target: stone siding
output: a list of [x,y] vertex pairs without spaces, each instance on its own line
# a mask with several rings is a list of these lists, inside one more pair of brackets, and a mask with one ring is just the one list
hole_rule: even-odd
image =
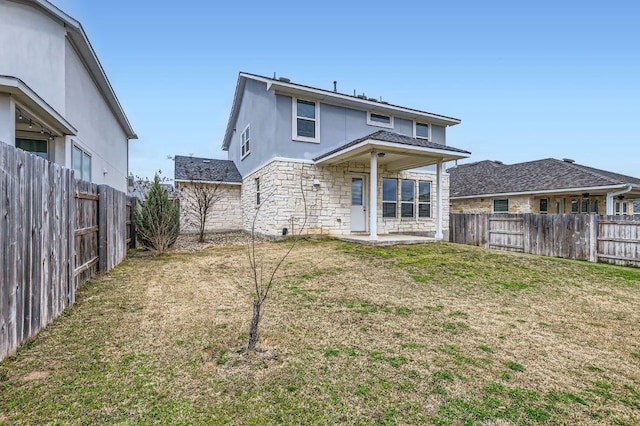
[[[489,214],[493,213],[493,200],[509,198],[509,213],[540,213],[540,199],[545,197],[548,201],[548,214],[558,214],[558,203],[562,204],[564,214],[568,214],[572,213],[572,200],[576,198],[579,202],[579,210],[581,207],[582,196],[578,195],[554,195],[549,197],[541,196],[519,196],[465,199],[451,200],[451,211],[454,213],[479,214]],[[606,196],[590,196],[589,200],[597,200],[597,214],[602,215],[606,215]]]
[[[360,164],[352,164],[322,167],[306,163],[283,161],[274,161],[243,179],[242,194],[243,228],[249,232],[254,226],[257,234],[275,237],[281,236],[285,227],[288,233],[297,233],[304,221],[304,211],[303,190],[307,208],[307,221],[304,233],[312,235],[347,235],[351,233],[351,176],[360,173],[368,177],[370,168]],[[391,173],[380,166],[378,185],[378,233],[416,233],[434,236],[436,228],[435,215],[437,211],[436,199],[437,189],[436,174],[431,172],[405,172]],[[416,219],[382,218],[382,177],[404,179],[427,180],[432,182],[431,202],[432,218]],[[449,214],[449,204],[448,199],[449,177],[443,173],[443,202],[444,209],[443,231],[448,232]],[[257,205],[256,192],[256,178],[260,181],[260,206]],[[314,179],[318,184],[314,186]]]
[[[243,229],[241,202],[241,186],[239,185],[197,183],[197,185],[210,185],[213,196],[215,200],[207,216],[205,227],[206,232],[217,232]],[[177,182],[176,187],[180,200],[180,218],[181,232],[188,233],[199,232],[199,216],[194,200],[193,183]]]

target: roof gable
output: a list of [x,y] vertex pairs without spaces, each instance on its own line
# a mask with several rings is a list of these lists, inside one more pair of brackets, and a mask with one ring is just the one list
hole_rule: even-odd
[[451,197],[462,197],[525,192],[541,192],[557,190],[632,185],[640,186],[640,179],[552,158],[508,165],[492,161],[484,161],[462,165],[449,169],[451,184]]

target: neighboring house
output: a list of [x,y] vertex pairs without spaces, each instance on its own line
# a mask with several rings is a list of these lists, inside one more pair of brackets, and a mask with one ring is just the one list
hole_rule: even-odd
[[[133,181],[133,185],[128,187],[127,195],[130,196],[135,197],[139,200],[143,202],[153,183],[152,181]],[[179,198],[179,193],[173,185],[169,184],[165,184],[161,183],[160,186],[167,191],[168,197],[170,199],[175,200]]]
[[[325,90],[292,83],[286,78],[277,79],[244,73],[240,73],[230,116],[222,147],[228,154],[228,159],[237,167],[242,183],[240,192],[242,229],[249,230],[255,225],[255,233],[274,237],[299,231],[304,222],[306,204],[306,234],[341,235],[360,234],[375,242],[379,234],[402,233],[428,235],[441,239],[448,230],[448,176],[441,171],[443,162],[469,157],[469,152],[446,145],[446,128],[460,123],[458,119],[395,105],[369,98],[340,93],[336,90]],[[421,167],[436,165],[435,171],[414,170]]]
[[578,164],[569,159],[559,160],[550,158],[534,161],[507,165],[497,161],[484,161],[461,165],[448,170],[451,181],[451,209],[453,213],[546,213],[557,214],[580,213],[592,213],[612,215],[633,215],[633,200],[640,199],[640,179]]
[[180,200],[180,211],[181,231],[194,232],[199,231],[200,209],[204,201],[207,197],[211,202],[211,206],[208,210],[205,225],[205,231],[241,230],[243,226],[241,203],[241,192],[242,178],[233,161],[181,156],[175,156],[175,172],[174,181]]
[[636,215],[640,215],[640,201],[635,201],[634,204],[634,214]]
[[127,191],[128,159],[128,140],[137,138],[80,23],[45,0],[0,0],[0,105],[0,141],[28,151],[68,168],[74,169],[76,178],[109,185],[123,192]]

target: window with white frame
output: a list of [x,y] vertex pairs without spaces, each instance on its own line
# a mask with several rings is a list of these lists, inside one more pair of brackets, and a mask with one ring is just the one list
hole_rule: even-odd
[[412,180],[401,180],[401,218],[411,218],[415,217],[415,182]]
[[367,124],[370,125],[379,127],[392,128],[394,127],[394,117],[389,115],[381,114],[377,113],[367,112]]
[[616,201],[615,204],[615,215],[627,215],[628,213],[628,206],[626,202],[620,201]]
[[246,157],[250,152],[250,125],[247,125],[241,135],[241,157],[242,159]]
[[430,140],[430,125],[426,123],[414,122],[414,137],[420,139]]
[[572,199],[571,202],[571,213],[579,213],[579,200],[577,199]]
[[319,142],[319,103],[317,102],[293,98],[293,139],[298,141],[311,142]]
[[548,208],[549,200],[546,198],[541,198],[539,201],[539,212],[542,214],[548,214]]
[[384,178],[383,181],[382,196],[383,218],[397,218],[397,180],[395,179]]
[[493,200],[493,212],[496,213],[508,213],[509,211],[509,204],[508,199],[497,199]]
[[430,181],[418,181],[418,218],[431,218],[431,186],[432,186]]
[[75,173],[75,178],[86,181],[91,181],[91,155],[76,145],[74,145],[72,151],[72,163],[73,169]]
[[31,153],[40,157],[48,160],[49,156],[48,152],[49,148],[48,139],[37,139],[15,138],[16,147],[18,148]]

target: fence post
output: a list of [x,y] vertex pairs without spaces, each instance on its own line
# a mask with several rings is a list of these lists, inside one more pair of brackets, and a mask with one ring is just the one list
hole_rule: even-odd
[[99,272],[106,272],[108,269],[108,189],[109,189],[107,185],[99,185],[98,190],[98,194],[99,198],[98,203],[98,222],[99,226],[98,237],[98,251],[99,261],[98,268]]
[[599,223],[599,216],[595,214],[591,214],[589,220],[589,262],[598,262],[598,245]]

